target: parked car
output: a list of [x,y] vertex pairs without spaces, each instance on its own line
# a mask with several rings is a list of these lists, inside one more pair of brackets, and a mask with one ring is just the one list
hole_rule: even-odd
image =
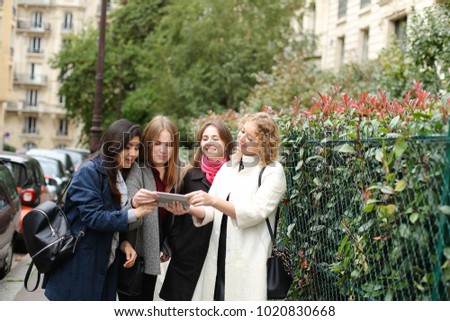
[[14,244],[18,233],[21,207],[20,198],[15,183],[13,175],[10,171],[4,164],[0,163],[0,279],[3,279],[9,272],[11,270],[13,255]]
[[70,180],[70,177],[67,175],[63,165],[59,160],[51,158],[38,156],[33,156],[40,164],[44,172],[45,177],[49,191],[55,193],[54,200],[56,201]]
[[25,153],[28,155],[33,156],[43,156],[45,157],[57,159],[61,161],[66,171],[67,175],[71,176],[73,175],[75,170],[74,167],[73,163],[69,155],[65,153],[61,153],[57,151],[48,149],[31,149]]
[[37,160],[30,156],[17,154],[9,152],[0,152],[0,161],[9,168],[13,175],[16,185],[17,190],[20,196],[22,206],[21,210],[21,214],[19,222],[19,232],[16,244],[16,249],[22,252],[27,250],[26,249],[23,242],[21,225],[23,218],[31,209],[44,202],[52,199],[45,180],[43,169]]
[[75,172],[78,169],[81,164],[86,158],[85,154],[82,153],[78,151],[66,149],[52,149],[58,152],[68,154],[72,161],[74,168]]

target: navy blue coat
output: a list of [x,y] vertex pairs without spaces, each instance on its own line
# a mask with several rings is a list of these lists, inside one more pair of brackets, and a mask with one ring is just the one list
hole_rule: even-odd
[[80,241],[74,256],[52,271],[45,274],[43,286],[46,297],[50,300],[116,300],[118,259],[108,269],[108,263],[111,251],[112,238],[115,231],[126,232],[128,227],[127,210],[120,210],[120,205],[113,202],[112,193],[109,187],[105,169],[101,164],[101,160],[97,158],[86,162],[75,172],[67,193],[64,210],[68,217],[74,234],[78,234],[83,225],[87,228],[85,235]]

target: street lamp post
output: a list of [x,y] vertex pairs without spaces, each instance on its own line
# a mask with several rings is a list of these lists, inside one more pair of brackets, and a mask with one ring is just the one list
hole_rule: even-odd
[[96,85],[94,107],[93,115],[92,120],[92,126],[90,129],[90,149],[92,153],[99,149],[100,140],[102,131],[101,127],[102,113],[102,100],[103,82],[104,60],[105,34],[107,4],[107,0],[101,0],[101,14],[99,28],[99,35],[98,50],[96,70]]

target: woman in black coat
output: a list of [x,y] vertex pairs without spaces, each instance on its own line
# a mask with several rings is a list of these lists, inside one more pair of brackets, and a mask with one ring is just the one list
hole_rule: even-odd
[[[175,221],[170,234],[170,241],[172,249],[172,255],[164,281],[159,295],[163,299],[169,301],[186,301],[191,300],[207,253],[212,227],[212,223],[199,228],[193,225],[192,218],[189,214],[175,216]],[[230,131],[221,120],[214,120],[203,125],[197,134],[196,139],[200,144],[200,148],[196,151],[192,164],[185,169],[181,187],[179,193],[184,194],[194,191],[202,190],[208,192],[216,174],[220,167],[228,161],[233,149],[233,140]]]

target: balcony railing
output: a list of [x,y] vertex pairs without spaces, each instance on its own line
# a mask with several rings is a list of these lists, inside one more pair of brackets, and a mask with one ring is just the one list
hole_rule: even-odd
[[7,102],[6,106],[6,110],[11,111],[17,111],[19,110],[19,106],[17,102]]
[[56,132],[56,136],[68,136],[68,131],[66,130],[57,130]]
[[22,134],[29,135],[39,135],[39,130],[34,128],[23,128],[22,130]]
[[61,26],[61,28],[62,32],[66,33],[70,33],[73,32],[73,24],[70,24],[63,22]]
[[29,47],[27,50],[28,53],[33,54],[43,54],[44,52],[43,48],[37,48]]
[[48,78],[46,75],[38,75],[20,74],[16,74],[14,77],[14,84],[18,84],[41,85],[42,86],[47,84]]
[[19,0],[16,2],[20,5],[23,4],[23,5],[27,4],[28,5],[42,5],[47,6],[53,3],[55,1],[53,0]]
[[43,33],[44,32],[49,32],[51,29],[51,24],[49,23],[44,23],[36,24],[29,22],[20,20],[18,21],[17,22],[17,27],[18,31],[22,31],[39,32]]
[[38,113],[40,111],[39,102],[34,103],[32,103],[36,105],[33,105],[28,102],[25,101],[23,102],[22,111],[27,112],[33,112]]

